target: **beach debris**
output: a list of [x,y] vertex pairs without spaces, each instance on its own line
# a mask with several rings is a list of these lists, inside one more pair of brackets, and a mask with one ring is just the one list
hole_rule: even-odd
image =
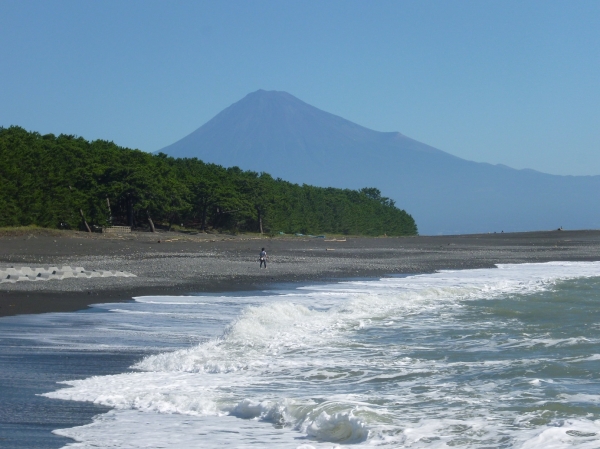
[[47,268],[41,267],[0,268],[0,283],[14,283],[24,281],[37,281],[62,280],[72,278],[82,279],[103,277],[137,277],[133,274],[125,271],[101,270],[86,270],[82,267],[77,267],[73,268],[69,266],[55,267],[57,266],[51,266]]
[[103,233],[114,233],[118,234],[127,233],[131,233],[131,227],[127,226],[111,226],[107,227],[103,227],[102,230]]

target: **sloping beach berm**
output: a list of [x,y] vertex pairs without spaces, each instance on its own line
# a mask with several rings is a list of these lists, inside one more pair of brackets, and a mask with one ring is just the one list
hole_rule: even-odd
[[[558,261],[600,261],[600,231],[556,231],[446,236],[427,236],[396,238],[348,238],[325,239],[283,236],[274,238],[241,235],[162,233],[135,232],[121,235],[93,234],[70,231],[22,231],[0,235],[0,268],[65,266],[82,267],[86,270],[117,270],[133,273],[137,277],[117,277],[0,283],[0,316],[20,314],[78,310],[94,303],[125,301],[135,296],[192,294],[196,292],[238,291],[264,288],[271,284],[382,276],[407,273],[423,273],[446,269],[487,268],[499,263],[516,263]],[[262,247],[266,248],[269,257],[267,270],[259,269],[258,254]]]

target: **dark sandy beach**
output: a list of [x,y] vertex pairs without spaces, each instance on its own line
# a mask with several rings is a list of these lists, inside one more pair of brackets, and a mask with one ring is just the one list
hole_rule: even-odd
[[[447,236],[428,236],[397,238],[348,238],[344,241],[303,237],[265,237],[218,234],[147,233],[141,232],[118,235],[95,234],[67,231],[33,231],[0,236],[0,267],[82,266],[87,270],[119,270],[134,273],[136,277],[125,277],[57,280],[0,284],[0,316],[20,314],[79,310],[93,303],[125,301],[137,296],[262,289],[270,284],[342,279],[353,277],[370,277],[406,273],[421,273],[444,269],[486,268],[499,263],[515,263],[557,261],[585,261],[600,260],[600,231],[557,231]],[[258,255],[261,247],[265,247],[269,256],[268,270],[259,270]]]

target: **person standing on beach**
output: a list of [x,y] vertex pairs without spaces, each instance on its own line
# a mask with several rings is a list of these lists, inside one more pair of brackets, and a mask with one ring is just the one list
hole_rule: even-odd
[[267,260],[267,254],[264,247],[261,250],[259,257],[260,265],[260,267],[261,269],[264,263],[264,267],[266,270],[267,266],[266,262]]

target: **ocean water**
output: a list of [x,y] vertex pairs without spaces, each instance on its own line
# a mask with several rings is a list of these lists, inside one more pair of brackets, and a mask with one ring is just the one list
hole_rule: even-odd
[[[43,315],[0,320],[0,341],[5,349],[73,355],[99,364],[78,376],[68,375],[58,384],[46,382],[36,399],[48,409],[71,407],[79,413],[96,414],[91,423],[52,429],[62,445],[71,448],[283,448],[308,449],[344,447],[477,448],[600,448],[600,262],[557,262],[540,264],[499,265],[496,269],[453,271],[377,280],[361,280],[267,292],[261,294],[141,297],[130,303],[98,305],[88,312]],[[52,382],[60,375],[53,371]]]

